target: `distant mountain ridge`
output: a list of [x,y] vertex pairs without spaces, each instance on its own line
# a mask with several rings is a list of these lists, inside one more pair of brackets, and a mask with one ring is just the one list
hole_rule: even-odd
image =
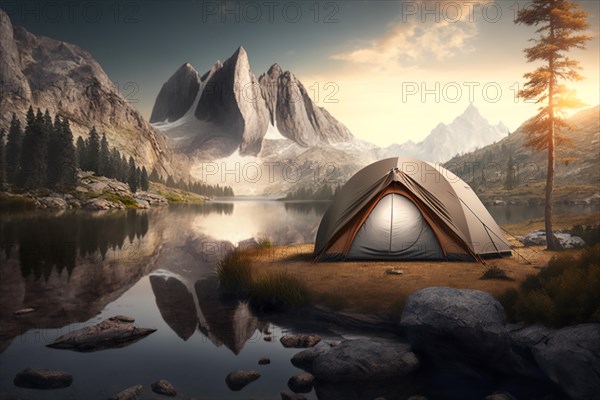
[[[527,136],[522,126],[513,133],[501,140],[472,152],[452,158],[444,165],[456,173],[484,197],[494,196],[512,201],[521,196],[519,191],[531,191],[534,186],[545,184],[547,160],[547,153],[543,151],[535,152],[524,146]],[[594,193],[600,193],[600,106],[593,107],[579,111],[567,120],[572,129],[564,129],[560,132],[571,141],[571,145],[561,145],[557,147],[555,177],[556,189],[572,187],[572,190],[563,194],[563,200],[577,200]],[[506,188],[509,158],[513,160],[513,189]],[[543,199],[543,191],[536,191],[537,195],[536,201]],[[587,189],[582,187],[580,194],[575,185],[589,185]]]
[[86,51],[72,44],[33,34],[19,26],[13,26],[7,14],[0,8],[0,87],[2,91],[0,98],[0,126],[8,128],[13,111],[24,124],[26,112],[31,104],[35,108],[48,109],[52,115],[57,114],[70,120],[73,133],[77,136],[87,136],[91,127],[95,125],[99,132],[106,132],[109,143],[124,154],[133,156],[137,164],[151,170],[154,166],[162,175],[173,174],[178,175],[182,168],[172,168],[177,163],[165,137],[151,126],[124,98],[96,60]]
[[464,112],[449,124],[439,123],[423,141],[416,143],[409,141],[402,144],[395,144],[383,149],[381,153],[381,158],[402,155],[433,162],[444,162],[458,154],[464,154],[498,141],[507,136],[509,131],[507,127],[501,122],[496,125],[492,125],[483,117],[474,105],[470,104]]

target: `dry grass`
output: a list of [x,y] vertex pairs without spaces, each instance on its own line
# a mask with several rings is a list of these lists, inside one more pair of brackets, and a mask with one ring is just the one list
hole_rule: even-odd
[[[597,223],[600,221],[600,212],[586,215],[558,215],[553,217],[553,230],[564,229],[570,229],[576,225],[587,225]],[[538,218],[533,220],[512,224],[507,224],[502,227],[514,235],[524,235],[530,231],[544,228],[544,218]]]
[[[364,313],[374,313],[384,316],[395,313],[398,304],[402,304],[410,294],[423,288],[434,286],[443,286],[483,290],[495,296],[499,295],[509,288],[516,288],[528,276],[539,272],[538,266],[546,264],[554,253],[545,251],[541,247],[519,248],[519,253],[533,263],[528,264],[516,254],[509,258],[488,260],[486,265],[470,262],[327,262],[312,264],[313,244],[304,245],[277,246],[255,253],[252,260],[253,268],[267,274],[273,274],[285,271],[299,280],[307,287],[313,302],[326,306],[334,300],[333,309]],[[484,280],[480,279],[487,267],[493,266],[504,270],[511,280]],[[403,269],[403,274],[399,275],[386,274],[386,270],[394,267]]]

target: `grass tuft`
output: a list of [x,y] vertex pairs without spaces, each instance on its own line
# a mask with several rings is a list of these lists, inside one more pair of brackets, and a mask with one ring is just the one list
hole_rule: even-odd
[[217,273],[220,286],[223,290],[249,300],[252,305],[263,310],[279,310],[292,307],[300,307],[308,304],[308,290],[299,280],[286,272],[280,272],[255,276],[252,266],[252,253],[245,251],[234,251],[223,258],[218,264]]
[[480,278],[482,280],[502,280],[513,281],[513,278],[509,277],[506,273],[507,272],[503,270],[496,266],[491,266],[487,268],[486,269]]

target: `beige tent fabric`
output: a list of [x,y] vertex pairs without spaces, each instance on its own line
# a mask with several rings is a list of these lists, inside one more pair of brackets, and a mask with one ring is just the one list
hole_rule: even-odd
[[[504,238],[499,227],[473,191],[466,183],[449,171],[439,166],[426,162],[409,158],[397,157],[382,160],[365,167],[354,175],[339,192],[324,215],[318,230],[315,246],[315,254],[317,261],[330,253],[343,258],[347,255],[348,249],[360,226],[385,192],[392,187],[398,187],[393,191],[400,192],[412,199],[428,221],[440,241],[442,236],[450,237],[454,247],[450,252],[446,246],[445,252],[448,259],[467,257],[474,260],[478,256],[505,255],[510,253],[510,246]],[[447,244],[450,242],[446,239],[439,242]],[[340,242],[340,238],[344,238],[345,244]]]

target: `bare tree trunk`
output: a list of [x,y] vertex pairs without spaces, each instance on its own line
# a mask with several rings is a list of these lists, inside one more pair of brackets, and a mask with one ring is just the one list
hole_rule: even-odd
[[561,248],[557,238],[553,235],[552,218],[552,210],[553,188],[554,179],[555,157],[554,120],[551,120],[551,124],[548,141],[548,153],[547,174],[545,194],[545,226],[547,245],[547,250],[557,250]]

